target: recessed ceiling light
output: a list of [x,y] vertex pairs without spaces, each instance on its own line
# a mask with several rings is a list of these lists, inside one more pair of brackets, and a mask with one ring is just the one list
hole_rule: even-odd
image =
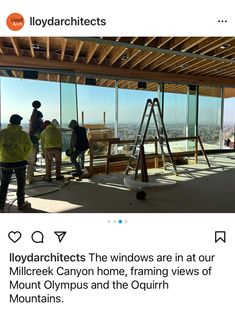
[[221,49],[226,49],[230,47],[232,45],[228,43],[226,43],[220,46]]
[[40,49],[40,45],[38,43],[34,42],[32,44],[33,49]]
[[122,58],[120,59],[124,61],[128,59],[129,58],[127,54],[123,54]]

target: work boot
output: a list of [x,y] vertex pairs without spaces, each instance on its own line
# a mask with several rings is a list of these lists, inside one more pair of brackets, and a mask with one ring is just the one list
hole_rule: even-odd
[[18,209],[21,210],[25,210],[30,208],[31,207],[31,203],[30,203],[27,201],[25,201],[25,202],[19,205],[18,204]]
[[71,174],[73,177],[78,177],[83,174],[82,170],[81,172],[77,173],[79,172],[75,172]]

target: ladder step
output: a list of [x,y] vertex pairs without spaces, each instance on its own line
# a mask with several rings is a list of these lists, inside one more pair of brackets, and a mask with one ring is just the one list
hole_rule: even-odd
[[132,158],[136,159],[139,158],[135,155],[131,155]]
[[127,166],[127,170],[134,170],[134,168],[130,166]]

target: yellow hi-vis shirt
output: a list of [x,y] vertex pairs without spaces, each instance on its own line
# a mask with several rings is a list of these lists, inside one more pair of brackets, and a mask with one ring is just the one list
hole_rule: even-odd
[[57,127],[52,124],[50,124],[42,131],[41,136],[41,143],[42,151],[44,152],[45,149],[52,148],[61,148],[62,146],[62,136],[61,132]]
[[31,152],[32,148],[32,144],[29,135],[25,132],[23,130],[21,126],[19,125],[15,125],[9,124],[7,128],[0,130],[0,162],[5,163],[13,163],[22,161],[27,160],[27,159]]

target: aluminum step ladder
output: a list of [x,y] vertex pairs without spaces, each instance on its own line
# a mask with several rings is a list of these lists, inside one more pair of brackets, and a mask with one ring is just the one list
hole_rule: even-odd
[[134,179],[137,179],[138,171],[141,167],[141,174],[143,182],[148,182],[148,178],[146,160],[144,149],[144,144],[146,137],[150,121],[153,116],[153,118],[156,129],[157,138],[160,146],[163,164],[163,165],[166,170],[167,165],[165,148],[170,159],[170,163],[174,170],[177,176],[177,171],[170,148],[167,135],[164,124],[161,111],[159,102],[157,98],[153,99],[155,100],[148,99],[146,103],[142,118],[138,132],[135,141],[131,155],[125,173],[127,174],[131,173],[134,174]]

